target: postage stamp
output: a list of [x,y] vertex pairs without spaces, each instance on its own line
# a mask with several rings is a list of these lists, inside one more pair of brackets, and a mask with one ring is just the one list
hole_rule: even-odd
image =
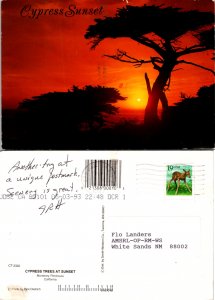
[[166,194],[169,195],[182,195],[186,196],[188,195],[192,195],[192,166],[188,165],[168,165],[167,167],[166,180]]

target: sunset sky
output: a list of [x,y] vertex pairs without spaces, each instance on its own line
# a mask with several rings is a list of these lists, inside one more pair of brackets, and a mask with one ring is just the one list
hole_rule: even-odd
[[[68,17],[57,15],[43,15],[36,19],[21,16],[20,12],[28,0],[4,0],[2,4],[2,56],[3,82],[2,86],[3,98],[3,108],[15,108],[23,99],[53,91],[66,91],[74,85],[81,87],[87,85],[103,85],[119,89],[122,95],[128,97],[127,101],[119,104],[122,108],[131,109],[142,109],[146,106],[147,94],[144,77],[144,72],[148,73],[151,83],[156,78],[157,73],[150,64],[145,65],[140,68],[135,68],[131,65],[119,62],[103,56],[103,54],[114,54],[118,48],[126,51],[132,56],[144,59],[153,54],[151,50],[128,39],[124,38],[112,40],[108,39],[103,42],[94,50],[90,49],[89,41],[83,37],[89,25],[94,23],[95,16],[78,16]],[[195,95],[199,87],[213,83],[214,78],[211,73],[193,66],[182,65],[183,69],[173,73],[170,90],[167,95],[170,105],[179,100],[180,92],[184,92],[188,95]],[[67,9],[71,3],[79,8],[99,8],[103,6],[103,13],[100,17],[114,15],[117,7],[123,7],[127,1],[119,0],[33,0],[29,2],[32,8],[49,9]],[[129,5],[162,4],[191,9],[197,9],[207,11],[213,11],[214,4],[213,0],[165,0],[161,1],[153,0],[129,0]],[[193,61],[213,69],[212,52],[206,52],[189,56],[189,61]],[[190,36],[187,36],[185,42],[190,41]]]

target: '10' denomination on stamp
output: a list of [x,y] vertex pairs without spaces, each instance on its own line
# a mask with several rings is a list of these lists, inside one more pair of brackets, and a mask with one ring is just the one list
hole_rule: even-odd
[[188,195],[192,195],[192,166],[188,165],[168,165],[167,167],[166,182],[166,194],[169,195],[182,195],[186,196]]

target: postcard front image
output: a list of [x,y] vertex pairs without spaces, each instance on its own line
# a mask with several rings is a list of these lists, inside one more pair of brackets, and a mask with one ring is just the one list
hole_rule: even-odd
[[33,0],[29,3],[24,0],[2,2],[2,106],[3,148],[13,150],[51,150],[79,150],[174,149],[213,148],[213,136],[211,132],[213,125],[214,72],[213,65],[214,31],[213,1],[174,1],[168,0],[160,2],[158,0],[108,1],[85,0],[81,2],[67,1],[45,1]]

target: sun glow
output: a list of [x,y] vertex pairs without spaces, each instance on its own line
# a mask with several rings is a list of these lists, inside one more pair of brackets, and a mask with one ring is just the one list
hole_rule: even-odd
[[121,103],[121,107],[123,107],[129,109],[134,109],[143,110],[145,108],[146,104],[146,100],[143,97],[139,98],[141,97],[136,98],[132,97],[128,97],[128,99],[123,103]]
[[131,106],[133,109],[143,109],[145,108],[145,104],[146,104],[142,97],[137,97],[139,98],[135,98],[137,99],[132,101]]
[[124,101],[120,101],[120,106],[122,109],[137,110],[144,110],[146,106],[148,98],[148,94],[146,89],[142,88],[137,89],[133,88],[128,88],[121,91],[120,91],[123,96],[127,97],[128,98]]
[[127,101],[127,105],[130,109],[134,109],[143,110],[145,108],[147,100],[146,100],[147,98],[143,95],[136,97],[135,94],[132,98],[132,95],[130,99],[129,97]]

